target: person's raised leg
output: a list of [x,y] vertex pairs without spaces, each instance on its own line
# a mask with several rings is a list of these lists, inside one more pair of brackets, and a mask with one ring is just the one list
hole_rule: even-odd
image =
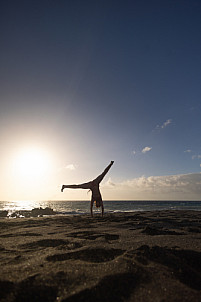
[[105,169],[102,174],[100,174],[97,178],[93,180],[93,182],[100,183],[103,179],[110,169],[114,162],[115,161],[111,161],[111,162]]

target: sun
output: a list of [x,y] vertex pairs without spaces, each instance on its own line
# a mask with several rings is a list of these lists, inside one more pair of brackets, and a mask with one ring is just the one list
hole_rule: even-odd
[[13,162],[13,173],[15,177],[19,178],[24,182],[28,181],[37,182],[43,179],[48,173],[51,164],[50,159],[48,152],[43,149],[42,148],[29,146],[18,150]]
[[[8,198],[15,200],[41,200],[47,197],[44,196],[50,196],[53,189],[57,175],[56,173],[58,164],[57,163],[56,151],[51,147],[42,143],[40,144],[35,143],[25,144],[18,142],[18,145],[12,148],[8,154],[7,163],[7,168],[5,176],[7,180],[7,186],[5,186],[5,189],[11,197]],[[52,197],[48,197],[49,199]]]

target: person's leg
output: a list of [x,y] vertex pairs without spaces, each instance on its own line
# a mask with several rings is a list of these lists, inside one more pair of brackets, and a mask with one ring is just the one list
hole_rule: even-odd
[[85,183],[76,185],[62,185],[61,192],[63,192],[63,190],[67,188],[74,189],[90,189],[91,183],[92,182],[87,182],[89,183]]
[[104,177],[108,172],[112,165],[113,165],[114,161],[111,161],[111,162],[106,168],[103,172],[103,173],[99,175],[96,179],[93,180],[93,182],[95,182],[99,184],[103,179]]
[[91,211],[91,217],[93,217],[93,205],[94,201],[92,199],[91,201],[90,209]]
[[104,209],[103,202],[101,207],[102,209],[102,218],[104,214]]

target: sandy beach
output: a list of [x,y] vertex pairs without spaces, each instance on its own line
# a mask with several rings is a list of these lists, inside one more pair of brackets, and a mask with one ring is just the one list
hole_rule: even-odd
[[98,214],[93,218],[87,215],[73,216],[56,216],[37,218],[28,218],[0,219],[0,301],[12,302],[35,301],[60,301],[64,302],[75,301],[155,301],[201,301],[201,211],[155,211],[153,212],[144,212],[113,214],[106,213],[102,219]]

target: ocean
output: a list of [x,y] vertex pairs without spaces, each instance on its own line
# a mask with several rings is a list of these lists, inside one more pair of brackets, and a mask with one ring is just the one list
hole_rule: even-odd
[[[51,211],[45,213],[43,209],[47,208],[51,209],[58,215],[75,215],[90,214],[90,201],[58,201],[0,201],[0,217],[28,217],[32,216],[33,210],[37,208],[39,209],[37,213],[39,215],[47,214],[50,215]],[[190,210],[201,211],[201,201],[122,201],[117,201],[104,201],[104,207],[105,213],[128,212],[145,211],[168,210]],[[94,213],[100,212],[100,209],[97,209],[94,205]]]

